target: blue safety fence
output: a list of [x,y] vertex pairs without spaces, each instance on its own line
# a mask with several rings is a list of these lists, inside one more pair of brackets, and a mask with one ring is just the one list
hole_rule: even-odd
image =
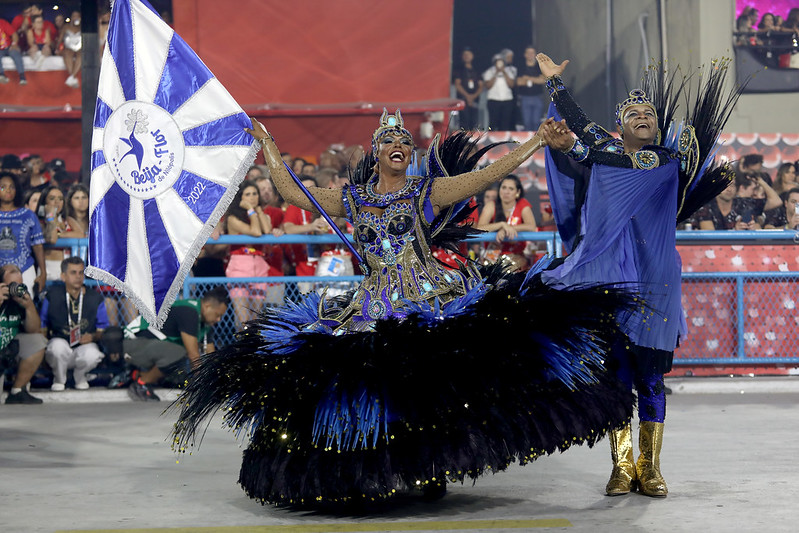
[[[683,274],[683,302],[687,312],[688,334],[675,354],[675,365],[746,365],[799,363],[799,290],[799,271],[785,272],[687,272]],[[210,278],[186,277],[182,298],[201,298],[205,292],[219,285],[226,286],[234,302],[216,329],[216,340],[218,347],[231,342],[242,322],[254,316],[256,311],[265,307],[281,305],[286,299],[296,301],[310,291],[328,290],[328,294],[340,294],[353,288],[362,276],[335,277],[321,276],[283,276],[263,278]],[[677,242],[681,245],[700,245],[717,244],[755,246],[771,244],[792,245],[799,243],[799,232],[781,231],[725,231],[677,231]],[[284,235],[280,237],[266,236],[258,238],[239,236],[223,236],[217,240],[210,240],[208,244],[330,244],[339,242],[335,236]],[[112,322],[123,324],[136,316],[137,312],[127,298],[110,288],[103,288]],[[537,243],[539,251],[561,256],[561,242],[556,232],[522,232],[516,239]],[[87,239],[62,239],[54,246],[70,248],[72,253],[85,257]],[[494,242],[495,233],[478,236],[473,242]]]

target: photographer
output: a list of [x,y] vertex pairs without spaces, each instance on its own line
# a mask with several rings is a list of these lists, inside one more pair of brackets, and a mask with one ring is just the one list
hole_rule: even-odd
[[[22,282],[22,273],[16,265],[6,264],[0,270],[0,369],[4,371],[7,365],[17,364],[17,370],[13,385],[5,402],[7,404],[41,404],[42,400],[30,395],[26,387],[43,360],[46,340],[39,332],[40,323],[39,316],[26,287]],[[23,331],[19,333],[21,326]]]
[[506,60],[500,53],[492,57],[492,66],[482,74],[487,88],[487,102],[489,117],[489,128],[495,131],[515,131],[515,106],[513,89],[516,77],[516,68],[506,64]]

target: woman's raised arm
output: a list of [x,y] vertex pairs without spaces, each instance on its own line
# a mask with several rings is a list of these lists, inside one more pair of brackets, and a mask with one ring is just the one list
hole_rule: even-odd
[[[273,182],[278,191],[284,199],[288,203],[309,211],[316,211],[315,206],[295,182],[286,168],[275,143],[271,136],[257,120],[251,117],[252,129],[245,128],[245,131],[251,135],[261,144],[267,165],[270,171]],[[329,215],[342,217],[347,215],[340,189],[328,189],[317,187],[309,187],[309,191],[314,198]]]
[[545,144],[543,138],[537,133],[532,138],[498,160],[483,169],[451,177],[436,178],[433,182],[430,199],[436,213],[443,208],[470,197],[483,190],[493,183],[505,177],[518,167]]

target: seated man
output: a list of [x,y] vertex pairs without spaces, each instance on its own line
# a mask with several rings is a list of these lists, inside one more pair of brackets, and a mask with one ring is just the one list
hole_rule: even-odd
[[135,401],[160,401],[159,397],[154,393],[151,387],[167,376],[178,376],[186,370],[186,357],[193,368],[198,363],[201,353],[209,353],[215,350],[213,342],[213,326],[219,322],[227,310],[230,300],[226,290],[222,287],[218,287],[205,293],[201,300],[193,299],[179,300],[174,303],[162,328],[158,330],[151,328],[143,318],[137,318],[125,328],[126,338],[123,344],[125,353],[130,357],[128,361],[135,369],[131,376],[133,382],[129,388],[129,394]]
[[104,356],[97,343],[101,340],[103,332],[109,325],[108,317],[103,296],[95,290],[84,286],[84,261],[79,257],[73,256],[61,261],[61,278],[65,285],[55,285],[50,288],[42,304],[42,325],[43,333],[49,331],[50,340],[47,346],[46,359],[54,374],[54,380],[50,390],[63,392],[66,382],[68,369],[74,369],[73,373],[76,389],[85,390],[89,388],[86,374],[97,366]]
[[26,387],[44,358],[44,354],[47,341],[39,332],[40,320],[34,304],[23,282],[20,268],[13,264],[6,264],[0,270],[0,373],[6,369],[4,363],[17,364],[16,376],[5,404],[41,404],[42,400],[29,394]]
[[[782,202],[777,194],[758,172],[748,175],[736,172],[735,181],[724,191],[697,211],[693,217],[694,226],[702,230],[751,230],[762,229],[763,211],[778,207]],[[755,198],[755,191],[759,186],[765,194],[765,198]]]

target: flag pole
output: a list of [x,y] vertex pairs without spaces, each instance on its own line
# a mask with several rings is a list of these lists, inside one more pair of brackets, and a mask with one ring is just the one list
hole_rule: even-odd
[[301,181],[289,166],[289,165],[284,162],[283,163],[294,181],[322,216],[328,223],[337,235],[348,248],[353,255],[358,261],[360,265],[364,265],[362,268],[365,268],[365,263],[363,259],[349,240],[333,220],[331,216],[324,210],[316,199],[307,188],[303,185]]

